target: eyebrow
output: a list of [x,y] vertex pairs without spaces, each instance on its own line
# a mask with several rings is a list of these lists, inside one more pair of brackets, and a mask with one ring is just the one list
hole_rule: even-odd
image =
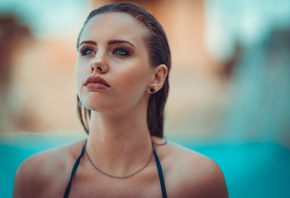
[[95,41],[87,40],[89,41],[84,41],[80,43],[80,47],[82,44],[89,44],[96,45],[96,42]]
[[[119,44],[128,44],[135,48],[135,47],[131,42],[124,40],[110,40],[109,42],[108,40],[108,45]],[[80,47],[82,44],[88,44],[97,45],[97,44],[96,42],[91,40],[86,40],[88,41],[83,41],[80,43]]]
[[119,44],[125,44],[123,43],[131,45],[134,49],[135,47],[131,42],[124,40],[110,40],[109,42],[108,40],[108,45]]

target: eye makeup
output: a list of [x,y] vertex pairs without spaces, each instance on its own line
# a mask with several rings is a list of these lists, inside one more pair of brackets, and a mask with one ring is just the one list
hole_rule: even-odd
[[88,46],[85,45],[81,47],[79,51],[80,51],[81,55],[84,56],[91,55],[95,53],[95,50],[92,48]]
[[[132,55],[135,49],[135,47],[131,42],[123,40],[112,40],[108,41],[108,49],[107,49],[110,54],[122,57],[127,57]],[[96,45],[97,47],[97,43],[95,41],[87,40],[89,41],[85,41],[81,42],[79,51],[80,51],[81,56],[87,56],[91,55],[96,54],[96,50],[94,46]]]
[[118,55],[121,56],[130,56],[131,55],[130,50],[129,51],[126,47],[120,46],[116,46],[118,47],[114,48],[112,54]]

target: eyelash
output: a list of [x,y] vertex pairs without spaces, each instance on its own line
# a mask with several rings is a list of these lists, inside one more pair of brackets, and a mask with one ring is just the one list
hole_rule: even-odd
[[[130,51],[124,47],[117,47],[113,50],[112,54],[114,54],[120,56],[130,56]],[[80,51],[81,55],[84,56],[90,55],[96,52],[95,51],[93,48],[86,46],[85,46],[81,48]],[[119,54],[117,54],[117,50],[118,51],[121,51],[121,53],[119,52]],[[90,51],[91,51],[89,55],[88,52]]]
[[92,51],[94,53],[96,52],[91,48],[87,46],[85,46],[81,48],[80,51],[80,52],[82,56],[90,55],[92,54],[87,54],[88,51]]
[[[129,50],[123,47],[117,47],[113,50],[113,54],[121,56],[130,56],[130,54]],[[116,54],[117,50],[118,52],[119,50],[123,52],[120,52],[123,54]]]

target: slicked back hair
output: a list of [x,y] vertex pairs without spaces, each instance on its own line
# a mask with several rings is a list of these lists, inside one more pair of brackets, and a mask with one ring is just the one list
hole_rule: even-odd
[[[84,29],[89,21],[95,16],[100,14],[111,13],[126,13],[133,17],[138,21],[144,25],[148,30],[149,35],[145,38],[145,42],[149,55],[150,62],[153,67],[156,67],[161,64],[165,64],[167,66],[168,72],[166,79],[162,88],[157,92],[151,95],[149,99],[147,113],[147,120],[148,128],[150,132],[151,136],[163,137],[164,113],[164,108],[167,100],[169,89],[168,75],[171,67],[171,54],[166,35],[162,27],[158,21],[154,18],[155,17],[143,8],[133,3],[127,2],[120,3],[114,3],[105,5],[94,10],[90,13],[85,22],[79,34],[77,41],[77,48],[79,48],[80,42],[79,44],[80,37]],[[90,110],[85,108],[81,103],[79,97],[77,97],[78,114],[85,131],[89,133]]]

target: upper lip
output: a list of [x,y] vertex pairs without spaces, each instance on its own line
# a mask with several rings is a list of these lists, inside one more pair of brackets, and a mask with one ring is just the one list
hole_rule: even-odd
[[86,81],[84,84],[84,86],[85,86],[90,83],[100,83],[106,85],[104,86],[110,87],[110,85],[106,82],[108,81],[106,81],[102,78],[98,76],[90,76]]

